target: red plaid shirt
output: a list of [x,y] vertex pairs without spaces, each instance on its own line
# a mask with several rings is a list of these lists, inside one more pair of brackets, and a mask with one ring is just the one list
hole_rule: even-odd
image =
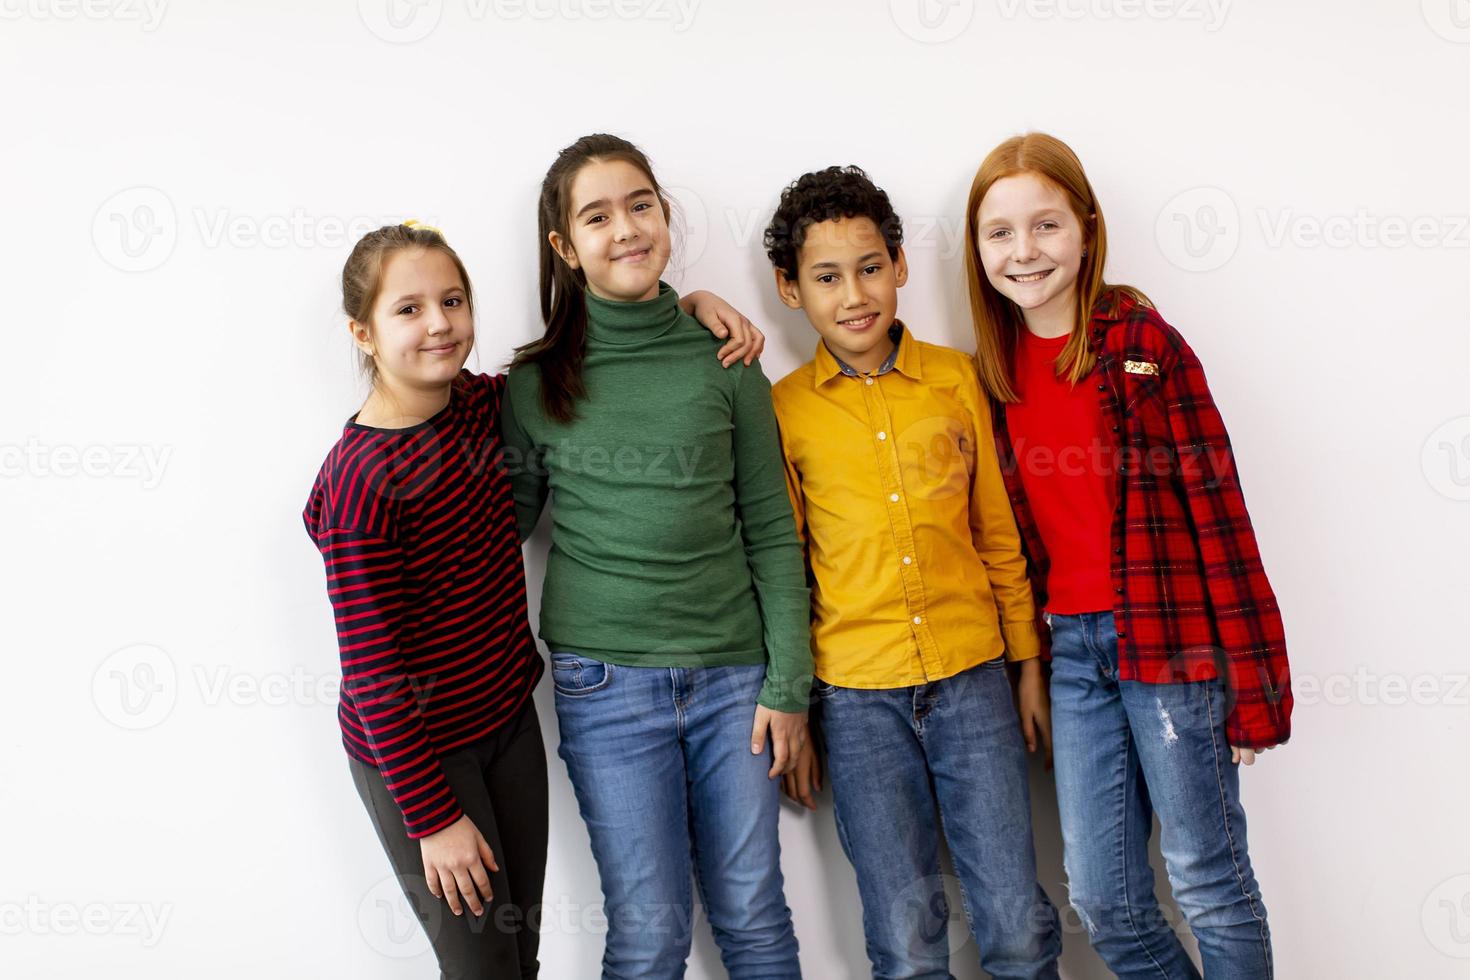
[[[1111,528],[1112,574],[1120,679],[1162,684],[1222,677],[1229,695],[1226,736],[1235,747],[1264,748],[1288,739],[1292,701],[1283,626],[1275,597],[1265,573],[1239,483],[1227,432],[1207,386],[1201,363],[1184,339],[1153,310],[1126,298],[1100,304],[1089,327],[1098,365],[1083,383],[1096,387],[1112,445],[1108,465],[1116,474],[1116,507]],[[1002,403],[992,413],[998,453],[1026,553],[1038,610],[1046,604],[1046,579],[1050,562],[1026,498]]]

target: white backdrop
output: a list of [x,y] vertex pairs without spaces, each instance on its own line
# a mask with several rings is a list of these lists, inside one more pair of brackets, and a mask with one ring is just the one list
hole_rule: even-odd
[[[1265,559],[1286,616],[1298,700],[1294,740],[1243,774],[1252,848],[1284,978],[1462,977],[1470,971],[1470,793],[1464,752],[1470,709],[1465,620],[1470,518],[1470,200],[1466,188],[1470,7],[1464,0],[866,0],[818,3],[743,0],[342,0],[321,4],[98,0],[0,0],[4,342],[0,379],[5,670],[0,687],[0,973],[7,977],[411,978],[433,975],[432,955],[397,907],[386,863],[353,791],[334,722],[336,652],[321,563],[298,516],[319,461],[361,399],[335,281],[358,232],[409,216],[441,226],[465,259],[479,294],[477,366],[492,371],[536,332],[534,193],[556,150],[587,131],[619,132],[644,147],[685,208],[684,258],[672,281],[721,291],[769,332],[765,369],[774,380],[810,356],[816,335],[775,300],[758,238],[782,185],[812,167],[857,162],[890,192],[908,227],[911,269],[900,311],[919,337],[972,350],[959,253],[966,189],[981,156],[1001,138],[1036,127],[1068,139],[1090,170],[1113,235],[1109,278],[1143,287],[1200,352],[1231,430]],[[864,976],[858,902],[827,803],[819,814],[783,813],[785,872],[808,977]],[[553,755],[545,977],[594,977],[602,943],[596,875],[562,765]],[[1054,792],[1034,770],[1037,841],[1049,892],[1064,904]],[[1108,976],[1068,914],[1064,974],[1074,980]],[[724,976],[706,927],[697,940],[690,977]],[[953,970],[963,979],[982,976],[960,928]],[[527,547],[535,613],[545,534]],[[549,751],[557,742],[547,684],[538,693]]]

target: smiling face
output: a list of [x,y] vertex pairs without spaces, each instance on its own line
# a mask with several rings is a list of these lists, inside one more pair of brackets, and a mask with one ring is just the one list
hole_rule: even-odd
[[446,388],[462,368],[474,343],[473,319],[462,280],[454,260],[439,248],[404,248],[393,251],[384,259],[379,287],[369,323],[352,321],[349,325],[357,346],[374,359],[379,383],[395,394],[434,392]]
[[625,160],[593,160],[582,167],[571,182],[566,237],[555,231],[547,235],[552,247],[572,268],[583,270],[589,291],[603,299],[626,302],[646,301],[658,296],[658,283],[670,257],[670,236],[665,206],[656,193],[654,183],[643,170]]
[[1086,241],[1081,223],[1071,209],[1066,194],[1053,183],[1029,172],[999,179],[987,191],[979,207],[976,220],[976,244],[988,282],[1021,309],[1029,330],[1041,336],[1060,336],[1071,331],[1075,317],[1076,285]]
[[824,221],[808,226],[797,252],[797,277],[788,280],[780,269],[775,270],[776,286],[784,303],[794,309],[802,309],[833,355],[860,372],[876,370],[894,347],[887,333],[896,318],[897,291],[907,280],[907,266],[901,247],[891,259],[886,241],[871,217],[857,217]]

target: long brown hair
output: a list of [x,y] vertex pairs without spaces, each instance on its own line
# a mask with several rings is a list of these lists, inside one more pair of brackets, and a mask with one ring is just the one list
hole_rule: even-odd
[[[466,306],[473,316],[474,307],[472,287],[463,262],[437,229],[417,224],[385,225],[367,233],[356,243],[342,270],[341,283],[343,310],[350,319],[374,329],[372,314],[381,289],[383,268],[390,255],[402,250],[419,248],[441,250],[454,263],[464,289]],[[359,350],[359,368],[371,385],[376,385],[378,373],[376,363],[372,357]]]
[[1064,192],[1072,212],[1082,227],[1085,252],[1075,285],[1076,303],[1072,330],[1057,360],[1057,374],[1075,384],[1091,373],[1097,359],[1088,344],[1087,329],[1093,312],[1104,298],[1126,296],[1144,305],[1152,306],[1147,297],[1133,287],[1106,283],[1103,276],[1107,253],[1107,235],[1102,211],[1078,157],[1065,142],[1037,131],[1005,140],[984,158],[973,180],[967,200],[965,268],[976,343],[977,368],[981,382],[991,396],[1002,403],[1018,401],[1012,378],[1013,353],[1024,325],[1022,310],[989,282],[980,259],[978,241],[978,210],[987,192],[998,180],[1025,173],[1034,174]]
[[573,269],[549,243],[552,231],[568,241],[572,183],[583,167],[592,162],[624,161],[643,171],[659,199],[667,221],[670,215],[669,198],[655,178],[651,164],[642,151],[626,140],[609,134],[591,134],[562,149],[543,180],[538,207],[539,297],[545,331],[541,338],[516,349],[511,366],[535,363],[539,367],[541,403],[546,416],[563,423],[576,417],[576,402],[587,395],[582,373],[586,342],[586,277],[582,269]]

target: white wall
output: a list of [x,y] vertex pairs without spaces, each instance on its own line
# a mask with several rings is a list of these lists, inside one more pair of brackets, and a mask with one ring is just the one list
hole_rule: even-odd
[[[5,673],[0,685],[0,972],[9,977],[409,978],[433,974],[416,934],[388,931],[386,865],[349,781],[332,714],[336,653],[320,563],[297,516],[320,459],[360,399],[334,283],[352,240],[342,230],[413,216],[440,226],[465,258],[482,299],[477,365],[490,371],[535,333],[533,193],[557,149],[588,130],[620,132],[645,147],[688,211],[687,268],[674,282],[720,290],[768,330],[767,372],[775,379],[810,355],[815,335],[774,299],[758,237],[781,186],[809,168],[852,161],[870,169],[908,221],[912,273],[900,309],[919,337],[970,348],[958,244],[967,183],[984,152],[1009,134],[1040,127],[1068,139],[1089,167],[1112,231],[1111,278],[1142,286],[1199,350],[1230,426],[1261,545],[1286,618],[1298,696],[1295,738],[1243,774],[1252,845],[1284,977],[1463,977],[1470,951],[1466,620],[1470,501],[1470,201],[1465,182],[1470,23],[1465,0],[1334,3],[1318,0],[921,0],[819,3],[695,0],[559,0],[421,0],[390,26],[386,0],[321,4],[0,0],[4,322],[0,385]],[[858,905],[827,809],[783,815],[784,864],[809,977],[864,976]],[[594,869],[561,763],[553,757],[546,977],[592,977],[600,954]],[[1063,903],[1054,793],[1036,770],[1037,835],[1049,891]],[[1064,970],[1069,978],[1106,977],[1071,916]],[[689,975],[723,976],[705,930]],[[959,977],[980,977],[970,943],[954,957]],[[554,751],[554,721],[546,685],[537,696]],[[529,578],[540,581],[544,537],[528,554]]]

